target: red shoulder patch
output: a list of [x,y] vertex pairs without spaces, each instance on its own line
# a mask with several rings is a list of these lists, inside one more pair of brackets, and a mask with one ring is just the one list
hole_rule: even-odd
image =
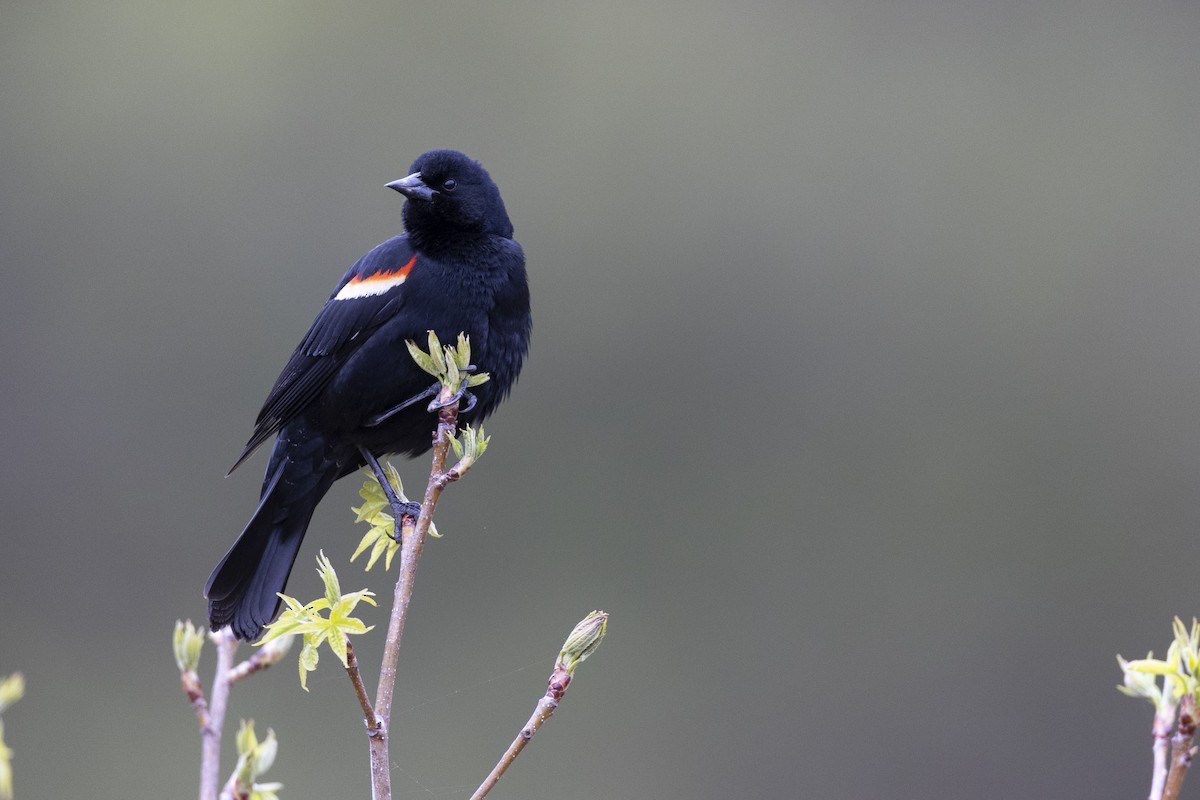
[[414,254],[407,263],[397,269],[379,272],[365,276],[355,276],[340,289],[333,299],[338,300],[353,299],[380,295],[401,284],[406,280],[416,262],[417,258]]

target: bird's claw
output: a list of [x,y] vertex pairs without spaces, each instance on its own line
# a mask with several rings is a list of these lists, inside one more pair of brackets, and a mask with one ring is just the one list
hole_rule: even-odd
[[[456,402],[465,401],[465,405],[460,405],[458,413],[464,413],[474,408],[478,400],[464,382],[456,393],[450,398],[443,402],[435,400],[430,403],[428,410],[432,412],[449,406]],[[460,368],[459,372],[465,374],[472,374],[478,371],[478,367],[472,363]]]
[[393,513],[396,523],[389,537],[398,543],[401,542],[400,530],[402,526],[404,516],[412,517],[414,520],[419,517],[422,507],[420,503],[412,501],[398,501],[392,505]]
[[400,530],[404,516],[418,517],[422,507],[420,503],[412,501],[401,500],[397,494],[388,477],[372,453],[364,447],[359,446],[359,450],[364,459],[371,468],[382,489],[393,511],[394,525],[393,533],[388,536],[397,542],[401,542]]
[[432,412],[449,406],[455,403],[465,400],[465,405],[460,405],[459,409],[459,413],[464,413],[473,409],[477,402],[477,397],[463,384],[453,396],[444,401],[441,401],[436,399],[429,404],[428,410]]

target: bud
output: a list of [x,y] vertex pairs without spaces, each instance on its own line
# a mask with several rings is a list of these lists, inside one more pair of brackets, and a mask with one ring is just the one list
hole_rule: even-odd
[[247,756],[252,753],[258,742],[254,729],[254,721],[242,719],[240,724],[238,733],[235,738],[235,745],[239,756]]
[[273,729],[268,728],[266,737],[260,742],[255,735],[253,720],[243,720],[235,741],[239,759],[234,773],[239,786],[245,789],[252,789],[256,787],[257,779],[273,765],[278,749],[278,744]]
[[608,616],[604,611],[593,611],[577,624],[565,642],[559,655],[558,664],[572,675],[577,666],[595,651],[605,636]]
[[278,749],[278,742],[272,729],[268,728],[266,738],[256,746],[254,754],[254,770],[256,775],[260,775],[266,772],[273,765]]
[[449,441],[455,456],[459,461],[453,466],[460,475],[466,472],[484,452],[489,444],[490,438],[484,431],[482,426],[474,427],[466,426],[461,428],[457,435],[452,434]]
[[0,682],[0,713],[21,698],[25,690],[25,681],[22,673],[16,672],[11,675]]
[[205,639],[205,633],[203,628],[198,628],[189,620],[185,622],[177,620],[174,632],[173,642],[174,657],[180,672],[196,671],[200,655]]

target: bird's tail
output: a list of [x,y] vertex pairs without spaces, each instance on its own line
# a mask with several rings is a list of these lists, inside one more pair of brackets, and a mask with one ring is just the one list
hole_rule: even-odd
[[[259,637],[265,625],[273,619],[281,603],[277,593],[284,590],[312,515],[319,501],[344,470],[320,452],[322,443],[307,440],[297,448],[288,442],[285,430],[276,444],[263,486],[260,504],[240,536],[213,571],[204,590],[209,602],[209,620],[213,631],[228,625],[239,639],[250,641]],[[306,449],[308,453],[296,453],[296,449]]]

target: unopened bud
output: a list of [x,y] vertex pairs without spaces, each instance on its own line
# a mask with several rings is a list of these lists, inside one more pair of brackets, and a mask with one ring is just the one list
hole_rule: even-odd
[[25,691],[25,681],[22,672],[16,672],[8,677],[0,681],[0,712],[10,706],[22,697]]
[[194,671],[196,670],[205,638],[204,628],[197,628],[189,619],[185,622],[177,620],[174,632],[173,641],[174,656],[178,667],[181,672]]
[[608,614],[602,611],[593,611],[577,624],[564,643],[558,659],[559,664],[570,673],[573,673],[576,666],[592,654],[602,641],[606,633]]

